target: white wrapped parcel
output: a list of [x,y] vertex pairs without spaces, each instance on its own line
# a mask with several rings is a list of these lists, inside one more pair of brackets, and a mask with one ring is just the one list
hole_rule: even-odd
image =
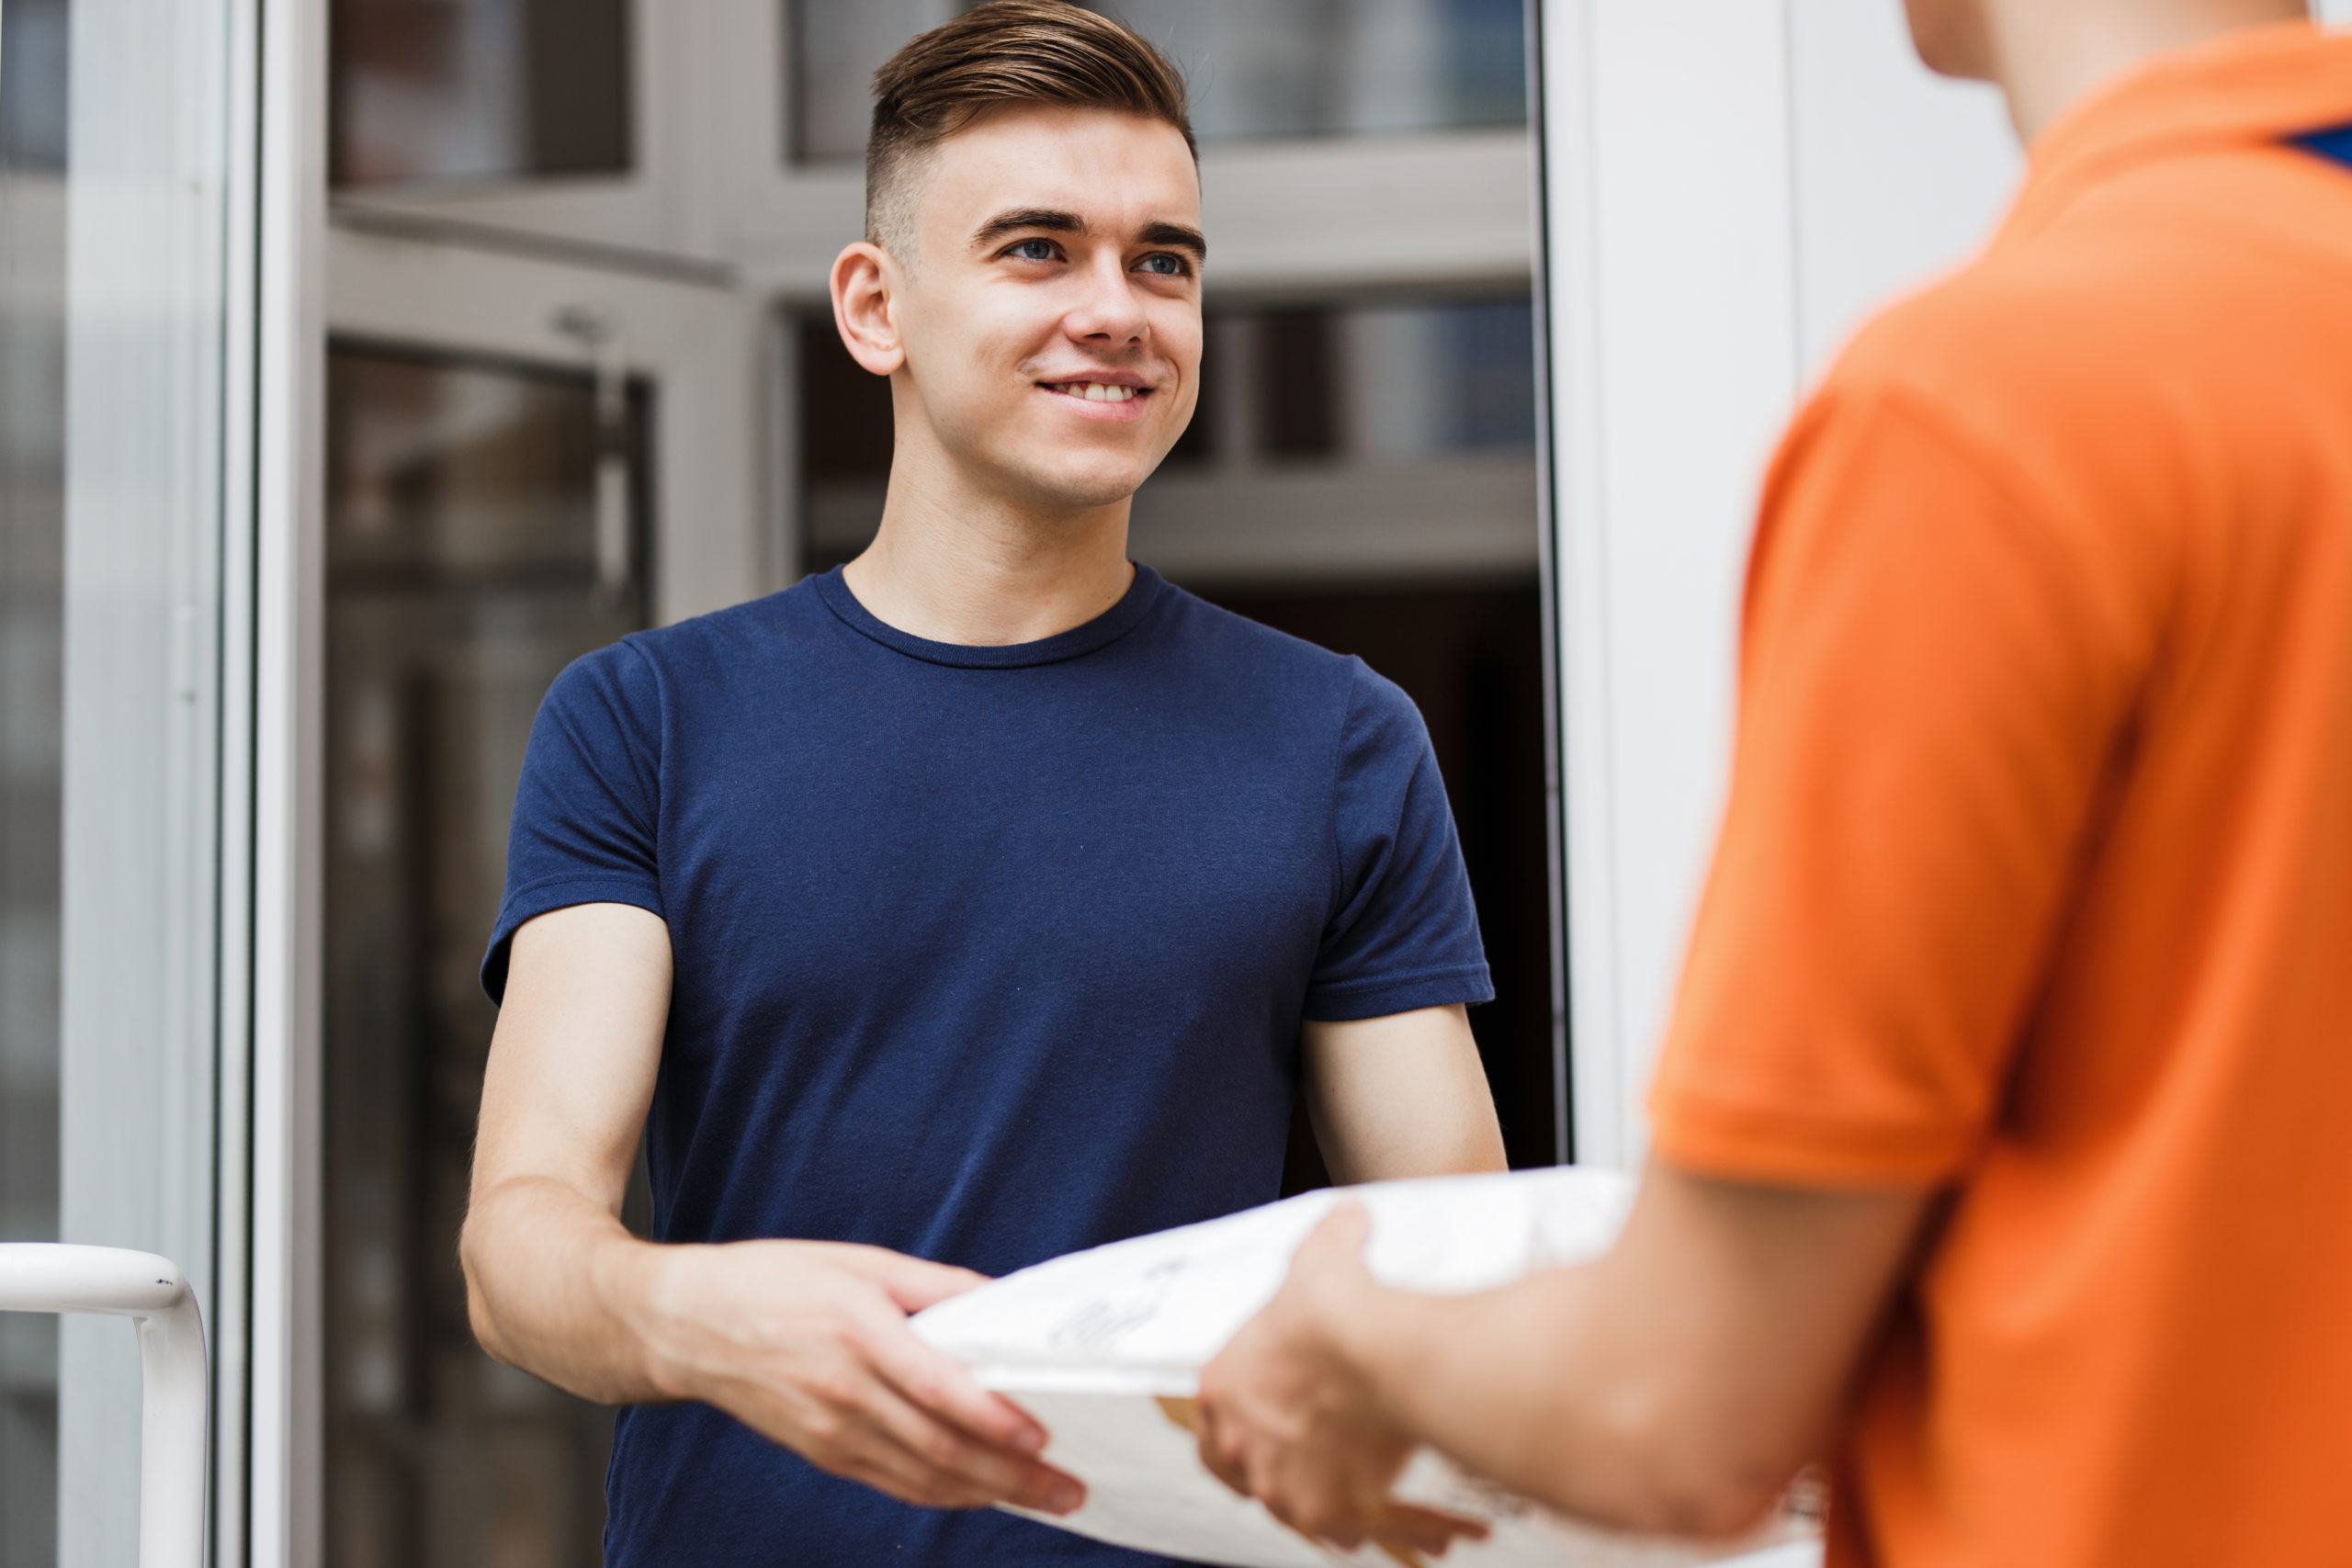
[[[1237,1498],[1201,1466],[1179,1402],[1196,1394],[1199,1371],[1276,1291],[1298,1246],[1340,1197],[1323,1190],[1213,1221],[1056,1258],[935,1305],[913,1319],[917,1334],[974,1369],[978,1381],[1028,1408],[1052,1434],[1046,1458],[1088,1484],[1089,1501],[1074,1517],[1044,1521],[1113,1543],[1233,1568],[1325,1568],[1333,1562],[1389,1566],[1414,1557],[1371,1548],[1351,1555],[1316,1545],[1282,1526],[1254,1502]],[[1589,1259],[1605,1250],[1621,1226],[1634,1184],[1617,1173],[1558,1169],[1372,1184],[1350,1189],[1372,1216],[1365,1259],[1374,1275],[1392,1286],[1433,1292],[1468,1292],[1506,1283],[1539,1268]],[[1581,1526],[1471,1478],[1426,1451],[1409,1466],[1396,1491],[1402,1499],[1483,1519],[1492,1530],[1485,1541],[1458,1543],[1445,1558],[1448,1568],[1657,1568],[1717,1561],[1805,1540],[1808,1525],[1786,1513],[1751,1540],[1706,1545],[1621,1535]],[[1786,1560],[1808,1561],[1801,1545]]]

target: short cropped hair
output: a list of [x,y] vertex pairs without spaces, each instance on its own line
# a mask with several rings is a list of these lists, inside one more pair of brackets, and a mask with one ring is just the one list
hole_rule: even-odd
[[913,260],[915,178],[924,154],[992,108],[1023,105],[1112,110],[1165,122],[1181,131],[1197,161],[1183,76],[1159,50],[1126,28],[1069,0],[986,0],[956,18],[909,41],[877,71],[865,168],[867,239],[910,264]]

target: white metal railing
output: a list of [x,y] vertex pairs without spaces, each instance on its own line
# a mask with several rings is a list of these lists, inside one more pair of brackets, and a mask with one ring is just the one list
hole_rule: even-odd
[[157,1255],[117,1248],[52,1244],[0,1244],[0,1311],[93,1314],[130,1317],[134,1324],[141,1357],[143,1387],[139,1568],[203,1568],[208,1466],[207,1362],[201,1317],[193,1293],[177,1266]]

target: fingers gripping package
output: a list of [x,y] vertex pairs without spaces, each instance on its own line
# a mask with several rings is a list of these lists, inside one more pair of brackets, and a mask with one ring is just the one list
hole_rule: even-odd
[[[1058,1258],[934,1305],[913,1319],[916,1333],[1035,1415],[1052,1434],[1046,1459],[1087,1483],[1088,1502],[1069,1517],[1029,1517],[1104,1541],[1230,1568],[1389,1568],[1419,1561],[1408,1551],[1374,1545],[1347,1553],[1295,1534],[1257,1504],[1232,1494],[1200,1463],[1190,1425],[1201,1370],[1280,1287],[1294,1252],[1340,1197],[1322,1190],[1213,1221]],[[1348,1190],[1370,1213],[1365,1264],[1390,1286],[1441,1294],[1488,1290],[1545,1267],[1582,1262],[1604,1252],[1623,1223],[1634,1182],[1613,1172],[1561,1169],[1371,1184]],[[1812,1527],[1792,1503],[1749,1539],[1705,1544],[1612,1533],[1577,1523],[1487,1484],[1426,1450],[1410,1462],[1396,1487],[1396,1500],[1480,1520],[1490,1531],[1483,1540],[1461,1540],[1446,1555],[1447,1568],[1675,1568],[1769,1551],[1757,1564],[1809,1562]]]

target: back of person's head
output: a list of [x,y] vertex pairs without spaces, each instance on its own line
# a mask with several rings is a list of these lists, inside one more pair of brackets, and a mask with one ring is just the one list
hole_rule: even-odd
[[1178,130],[1197,156],[1182,76],[1159,51],[1125,27],[1067,0],[987,0],[956,18],[909,41],[875,74],[875,102],[866,154],[866,238],[908,263],[913,258],[913,206],[926,153],[983,115],[999,107],[1031,107],[1106,110],[1161,121]]

